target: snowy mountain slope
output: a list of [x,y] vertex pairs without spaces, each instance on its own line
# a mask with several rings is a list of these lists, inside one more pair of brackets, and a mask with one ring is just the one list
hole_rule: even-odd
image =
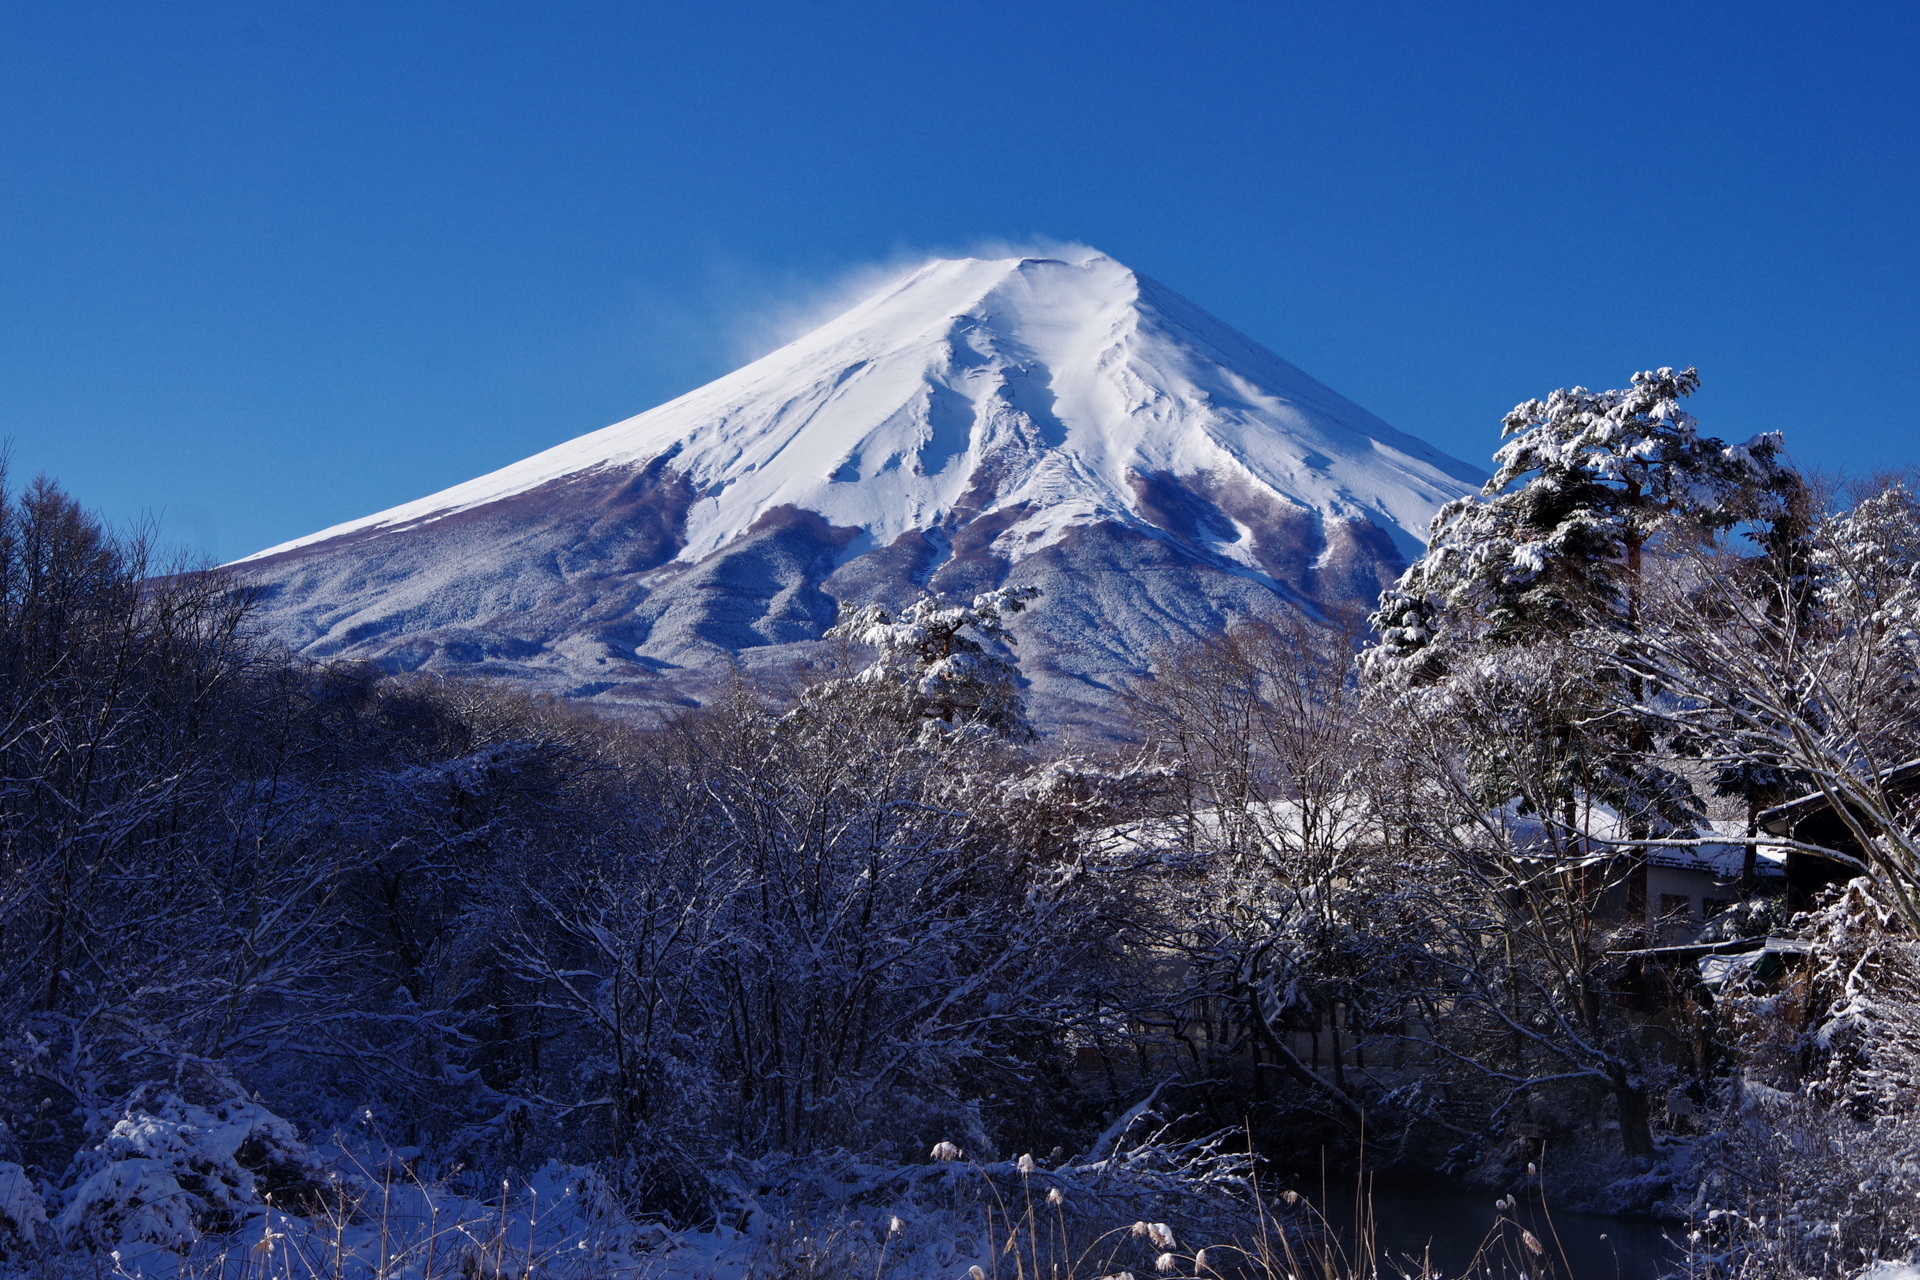
[[1481,473],[1395,430],[1175,294],[1102,255],[1084,257],[935,260],[804,337],[675,401],[440,493],[258,553],[235,568],[265,589],[265,618],[276,635],[308,653],[530,678],[580,696],[648,700],[682,696],[738,661],[755,667],[806,651],[844,601],[903,600],[924,586],[964,592],[1007,581],[1037,581],[1048,598],[1022,621],[1023,660],[1041,703],[1101,702],[1105,688],[1146,667],[1154,645],[1255,612],[1371,598],[1419,548],[1434,509],[1480,483]]

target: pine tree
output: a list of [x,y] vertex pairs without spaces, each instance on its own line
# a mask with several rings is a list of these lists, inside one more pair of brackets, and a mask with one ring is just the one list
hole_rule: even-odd
[[[1631,646],[1639,629],[1649,556],[1710,544],[1743,524],[1765,545],[1791,544],[1804,515],[1804,488],[1776,432],[1734,446],[1700,432],[1698,421],[1680,405],[1701,383],[1695,369],[1636,373],[1629,388],[1594,392],[1578,386],[1522,403],[1506,416],[1495,474],[1479,495],[1451,502],[1435,517],[1428,551],[1383,598],[1372,620],[1381,638],[1364,660],[1374,678],[1405,693],[1444,685],[1463,670],[1519,661],[1522,651],[1580,636],[1580,649]],[[1648,760],[1653,745],[1643,719],[1602,714],[1602,705],[1637,704],[1649,693],[1623,660],[1595,662],[1588,687],[1592,705],[1565,707],[1556,730],[1565,789],[1578,788],[1658,827],[1685,822],[1699,809],[1688,786]]]
[[914,715],[942,727],[980,726],[1017,739],[1031,737],[1019,691],[1018,668],[1010,650],[1015,641],[1007,622],[1041,594],[1037,586],[1003,588],[976,596],[965,603],[931,592],[896,614],[879,603],[847,610],[828,636],[858,641],[879,651],[876,661],[856,678],[861,682],[899,687],[908,693]]
[[1776,432],[1734,446],[1700,433],[1696,419],[1679,405],[1700,386],[1697,371],[1664,369],[1634,375],[1630,388],[1597,392],[1576,386],[1517,406],[1504,420],[1506,443],[1495,455],[1497,471],[1478,497],[1456,499],[1435,516],[1428,551],[1382,599],[1373,621],[1382,639],[1369,658],[1375,672],[1418,680],[1435,678],[1459,653],[1598,626],[1629,632],[1636,626],[1645,556],[1665,536],[1711,536],[1745,522],[1775,517],[1800,486]]

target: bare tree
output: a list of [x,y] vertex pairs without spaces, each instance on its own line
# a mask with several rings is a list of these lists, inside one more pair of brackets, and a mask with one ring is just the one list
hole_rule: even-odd
[[[1167,1031],[1208,1054],[1201,1071],[1222,1072],[1234,1056],[1251,1052],[1257,1077],[1275,1074],[1356,1136],[1365,1122],[1367,1087],[1348,1072],[1365,1057],[1362,1041],[1384,1005],[1383,932],[1368,917],[1378,904],[1384,831],[1373,763],[1360,722],[1361,696],[1354,660],[1361,639],[1357,624],[1331,627],[1302,617],[1283,623],[1243,622],[1227,633],[1166,653],[1132,699],[1136,724],[1173,766],[1171,786],[1156,818],[1127,829],[1128,840],[1169,860],[1156,903],[1154,945],[1179,959],[1179,981],[1163,995]],[[1304,1034],[1314,1047],[1304,1060],[1295,1043]]]
[[1645,628],[1630,647],[1593,635],[1582,638],[1584,660],[1609,662],[1639,675],[1636,696],[1619,710],[1691,742],[1704,760],[1721,769],[1762,769],[1821,793],[1846,825],[1860,854],[1812,846],[1804,850],[1867,873],[1910,930],[1920,932],[1920,833],[1912,807],[1893,784],[1895,768],[1920,754],[1920,653],[1913,621],[1920,616],[1920,507],[1904,485],[1893,484],[1843,512],[1820,519],[1793,541],[1752,556],[1723,555],[1710,546],[1670,560],[1649,586]]
[[591,1093],[549,1099],[566,1110],[604,1113],[621,1144],[726,1145],[741,1150],[802,1152],[839,1144],[909,1153],[951,1135],[988,1149],[1008,1133],[1046,1122],[1017,1100],[1066,1049],[1061,1035],[1098,1002],[1081,1003],[1110,949],[1098,876],[1020,834],[1054,827],[1020,791],[1008,791],[986,745],[967,736],[923,735],[884,686],[848,682],[780,714],[739,691],[725,706],[685,720],[657,743],[651,817],[601,841],[562,873],[527,884],[512,959],[529,1008],[548,1020],[554,1044],[590,1066]]

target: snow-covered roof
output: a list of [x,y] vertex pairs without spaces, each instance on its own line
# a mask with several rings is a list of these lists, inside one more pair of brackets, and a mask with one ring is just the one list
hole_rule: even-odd
[[[1308,804],[1293,800],[1255,801],[1234,814],[1232,822],[1244,826],[1244,834],[1273,848],[1328,847],[1361,842],[1369,834],[1370,815],[1357,799],[1339,796]],[[1151,852],[1192,844],[1213,845],[1225,843],[1232,834],[1229,820],[1217,809],[1205,809],[1190,815],[1144,819],[1109,827],[1096,836],[1098,847],[1109,855]]]
[[[1676,839],[1727,837],[1726,842],[1651,848],[1626,843],[1636,840],[1624,818],[1610,806],[1589,800],[1577,811],[1576,836],[1595,856],[1607,856],[1616,842],[1622,853],[1640,847],[1649,865],[1708,874],[1726,881],[1744,873],[1747,841],[1741,823],[1726,821],[1706,824],[1702,831]],[[1258,801],[1235,813],[1231,822],[1244,824],[1244,834],[1273,848],[1332,847],[1363,842],[1373,837],[1376,820],[1359,796],[1336,795],[1307,806],[1296,800]],[[1221,844],[1235,833],[1218,809],[1206,809],[1189,816],[1154,818],[1117,825],[1098,834],[1099,847],[1109,855],[1150,852],[1179,846]],[[1544,822],[1537,814],[1519,812],[1519,802],[1510,802],[1486,816],[1517,849],[1567,847],[1565,826]],[[1784,876],[1786,850],[1777,845],[1758,844],[1755,871],[1762,879]]]
[[[1747,843],[1744,824],[1726,820],[1711,821],[1695,832],[1676,834],[1675,840],[1728,837],[1727,842],[1696,845],[1648,846],[1631,843],[1646,838],[1633,833],[1627,820],[1615,808],[1588,796],[1576,808],[1571,834],[1563,822],[1549,823],[1536,813],[1522,813],[1516,800],[1489,816],[1504,825],[1510,838],[1516,845],[1550,848],[1572,836],[1600,854],[1616,846],[1623,853],[1639,847],[1649,865],[1705,873],[1725,880],[1743,875]],[[1756,850],[1755,874],[1767,877],[1784,875],[1785,849],[1761,843]]]

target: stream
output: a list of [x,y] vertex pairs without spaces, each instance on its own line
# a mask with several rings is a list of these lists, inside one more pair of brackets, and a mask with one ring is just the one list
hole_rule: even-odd
[[[1457,1277],[1482,1247],[1495,1223],[1494,1191],[1437,1178],[1403,1179],[1373,1181],[1371,1203],[1376,1251],[1383,1264],[1429,1256],[1437,1273]],[[1543,1209],[1537,1198],[1526,1200],[1508,1216],[1534,1232],[1555,1264],[1552,1272],[1566,1280],[1653,1280],[1677,1268],[1676,1252],[1666,1237],[1670,1228],[1656,1221]],[[1350,1248],[1357,1211],[1356,1183],[1349,1181],[1328,1184],[1324,1212]],[[1395,1275],[1396,1267],[1381,1265],[1381,1275]],[[1298,1184],[1317,1205],[1323,1198]]]

